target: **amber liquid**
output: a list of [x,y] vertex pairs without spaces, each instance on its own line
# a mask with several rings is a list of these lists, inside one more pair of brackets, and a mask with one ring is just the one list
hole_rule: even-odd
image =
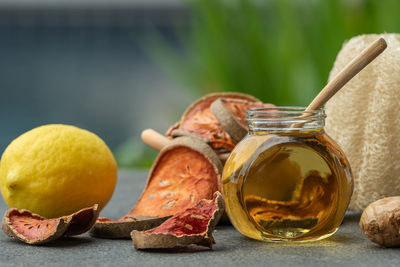
[[269,240],[291,240],[302,241],[319,239],[329,236],[335,232],[342,220],[350,199],[352,188],[352,181],[349,166],[341,151],[331,139],[321,131],[309,133],[291,133],[276,135],[250,135],[237,146],[228,160],[223,173],[223,191],[229,217],[236,228],[245,235],[256,239]]

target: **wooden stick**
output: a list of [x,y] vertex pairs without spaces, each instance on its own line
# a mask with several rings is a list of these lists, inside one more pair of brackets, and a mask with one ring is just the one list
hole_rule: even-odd
[[141,137],[144,143],[155,149],[159,151],[170,142],[170,139],[163,135],[159,133],[152,129],[146,129],[141,133]]
[[373,60],[386,49],[387,45],[386,41],[382,38],[379,38],[366,48],[360,54],[344,67],[344,69],[333,78],[320,92],[309,105],[306,109],[306,111],[313,110],[318,110],[335,94],[349,81],[364,68]]

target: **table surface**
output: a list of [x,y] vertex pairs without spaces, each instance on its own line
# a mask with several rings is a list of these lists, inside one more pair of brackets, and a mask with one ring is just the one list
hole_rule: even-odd
[[[295,244],[287,243],[266,243],[249,239],[243,236],[231,226],[220,226],[215,230],[214,235],[216,242],[212,250],[205,248],[191,247],[187,249],[175,250],[139,251],[134,249],[131,240],[118,240],[96,239],[86,234],[72,238],[60,240],[50,245],[42,246],[30,246],[19,242],[8,237],[0,232],[0,266],[28,266],[32,265],[49,266],[93,265],[108,266],[112,265],[125,266],[137,265],[142,266],[191,266],[198,265],[212,266],[216,265],[233,266],[245,265],[250,266],[285,266],[294,264],[301,266],[400,266],[400,250],[379,247],[370,242],[362,233],[358,225],[360,212],[348,212],[346,216],[344,222],[336,234],[324,240],[310,243]],[[112,199],[100,215],[116,219],[121,217],[134,205],[144,186],[148,171],[120,171],[118,183]],[[0,211],[2,215],[7,207],[1,199],[0,206]]]

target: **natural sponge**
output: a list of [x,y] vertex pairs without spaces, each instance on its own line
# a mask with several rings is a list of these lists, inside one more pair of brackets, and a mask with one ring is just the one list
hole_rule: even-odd
[[349,160],[354,175],[354,193],[349,208],[354,210],[363,209],[371,202],[389,196],[400,195],[400,64],[400,34],[371,34],[354,37],[344,44],[336,59],[334,66],[330,74],[330,79],[334,77],[339,71],[367,46],[379,37],[383,37],[388,44],[387,50],[356,76],[326,104],[326,131],[342,148]]

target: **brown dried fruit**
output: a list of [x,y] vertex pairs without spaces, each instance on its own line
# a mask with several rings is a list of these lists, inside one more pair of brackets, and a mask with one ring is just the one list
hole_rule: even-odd
[[90,230],[89,234],[96,237],[107,238],[129,238],[132,230],[137,230],[141,231],[151,229],[158,226],[166,220],[172,216],[161,217],[157,217],[134,215],[131,216],[127,215],[115,221],[107,218],[101,217],[98,219],[94,227]]
[[216,93],[212,94],[209,94],[196,101],[186,109],[179,122],[172,126],[166,133],[168,136],[172,136],[172,131],[179,129],[196,135],[209,141],[212,148],[217,151],[225,149],[231,152],[235,145],[235,142],[224,129],[212,113],[210,109],[211,104],[218,98],[222,98],[226,101],[242,100],[254,103],[262,104],[259,100],[249,95],[237,93]]
[[370,204],[363,212],[361,216],[360,222],[360,226],[364,234],[373,242],[385,247],[389,247],[400,246],[400,196],[395,197],[389,197],[378,200]]
[[99,215],[100,211],[97,204],[96,204],[92,207],[83,209],[71,215],[67,216],[65,216],[68,223],[68,227],[65,233],[64,232],[64,236],[74,236],[79,235],[85,233],[91,229],[94,225]]
[[100,218],[90,232],[92,236],[107,238],[124,238],[129,237],[131,230],[145,230],[153,228],[161,224],[172,215],[191,207],[201,199],[211,199],[213,195],[218,189],[219,174],[222,169],[222,165],[218,157],[212,149],[198,138],[188,136],[176,138],[161,150],[149,173],[145,188],[137,203],[127,215],[117,221],[113,221],[106,218]]
[[47,243],[55,240],[63,236],[70,236],[82,234],[90,229],[94,224],[99,214],[98,206],[97,204],[92,207],[81,210],[71,215],[52,219],[47,219],[24,209],[20,210],[14,208],[7,210],[2,221],[2,230],[9,236],[29,244],[35,245]]
[[2,225],[2,229],[4,233],[11,237],[19,240],[26,243],[35,245],[36,244],[41,244],[50,242],[59,238],[64,234],[68,226],[68,224],[63,217],[55,219],[46,219],[38,215],[30,213],[28,210],[19,210],[14,208],[7,211],[3,218]]
[[145,231],[132,231],[131,235],[135,248],[139,249],[160,248],[168,248],[181,247],[194,244],[211,248],[213,243],[215,243],[212,233],[223,212],[224,206],[222,196],[219,192],[215,192],[213,200],[202,200],[194,207],[178,213],[159,226],[153,229]]
[[214,192],[218,191],[219,174],[222,169],[222,165],[218,157],[212,149],[206,144],[196,138],[188,137],[179,137],[163,148],[155,161],[151,170],[144,190],[135,207],[131,210],[130,214],[161,217],[175,214],[192,206],[202,199],[211,199]]
[[245,120],[246,110],[253,108],[260,108],[275,107],[271,104],[266,104],[256,103],[243,99],[231,99],[227,100],[223,98],[219,98],[211,104],[210,109],[213,114],[223,128],[231,137],[236,143],[243,139],[247,135],[248,129]]

